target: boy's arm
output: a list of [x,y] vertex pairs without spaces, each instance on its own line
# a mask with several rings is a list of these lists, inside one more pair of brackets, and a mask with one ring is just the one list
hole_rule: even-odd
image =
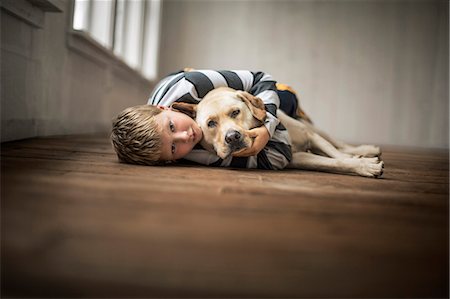
[[256,155],[265,147],[270,138],[272,138],[276,129],[280,122],[277,117],[277,113],[280,103],[276,87],[276,82],[271,75],[261,72],[239,71],[233,71],[240,77],[242,84],[242,89],[261,99],[265,105],[266,113],[266,118],[264,124],[264,126],[248,131],[249,135],[255,139],[251,147],[235,154],[236,157],[244,157]]
[[180,99],[187,91],[185,85],[183,83],[184,75],[184,71],[182,70],[171,74],[161,80],[156,86],[147,102],[148,105],[160,105],[168,107],[176,101]]
[[233,71],[240,77],[243,83],[243,89],[251,94],[260,98],[263,102],[265,106],[267,116],[264,125],[269,133],[270,137],[272,137],[279,123],[279,119],[277,117],[277,110],[279,109],[280,101],[277,92],[276,86],[276,82],[271,75],[263,72],[237,71]]
[[268,131],[266,127],[265,126],[261,126],[248,131],[247,132],[248,136],[254,139],[251,147],[249,148],[244,149],[233,154],[234,157],[245,157],[257,155],[266,145],[270,139],[270,136]]
[[233,167],[240,168],[253,168],[277,170],[285,168],[292,159],[292,154],[289,135],[287,130],[283,128],[277,128],[273,136],[266,145],[263,151],[260,152],[256,155],[242,157],[230,156],[224,160],[216,155],[201,148],[201,146],[194,148],[188,155],[184,157],[187,160],[196,162],[200,164],[211,166]]
[[182,159],[208,166],[221,167],[246,168],[255,168],[273,170],[277,170],[284,169],[288,164],[290,160],[290,157],[283,153],[289,150],[289,145],[280,145],[285,147],[287,150],[280,151],[271,146],[267,146],[265,150],[256,155],[245,157],[236,157],[230,156],[226,159],[222,159],[214,154],[202,149],[194,149]]
[[265,130],[257,128],[249,131],[254,138],[254,142],[251,148],[237,154],[237,156],[250,156],[255,155],[263,149],[269,139],[272,137],[279,122],[276,116],[280,101],[276,89],[276,83],[270,75],[262,72],[238,71],[223,71],[199,70],[190,72],[182,71],[168,76],[159,83],[148,102],[149,104],[169,106],[176,101],[180,101],[194,103],[198,102],[211,90],[218,87],[230,87],[239,90],[244,90],[262,99],[266,109],[267,116],[264,125]]
[[267,116],[264,125],[269,133],[270,137],[272,137],[274,133],[276,128],[280,122],[277,116],[277,110],[279,109],[280,101],[277,92],[276,86],[276,82],[270,75],[260,72],[256,72],[258,73],[253,73],[254,77],[254,82],[250,92],[253,95],[261,98],[265,106]]
[[275,131],[274,135],[269,141],[265,147],[263,151],[258,154],[258,168],[263,169],[276,169],[276,170],[285,168],[289,164],[292,159],[291,140],[288,131],[282,127],[278,127]]
[[267,116],[264,125],[269,133],[269,137],[272,137],[279,122],[277,116],[277,109],[279,108],[280,102],[276,89],[276,84],[271,75],[261,72],[252,72],[244,70],[236,71],[223,71],[200,70],[188,72],[182,71],[172,74],[165,78],[157,85],[150,98],[147,104],[170,106],[174,101],[179,101],[195,103],[200,101],[208,92],[215,88],[222,87],[230,87],[239,90],[244,90],[262,99],[267,112]]
[[183,159],[194,162],[204,165],[217,166],[221,166],[222,159],[216,155],[203,149],[193,149],[191,152],[186,155]]

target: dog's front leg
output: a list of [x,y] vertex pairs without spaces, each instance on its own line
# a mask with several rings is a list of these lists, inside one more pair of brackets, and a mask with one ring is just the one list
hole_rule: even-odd
[[381,155],[381,151],[379,147],[374,145],[361,145],[357,146],[347,145],[341,149],[342,152],[347,154],[360,156],[367,157],[380,157]]
[[291,162],[287,167],[288,168],[311,170],[347,174],[355,174],[367,177],[372,177],[376,178],[381,176],[383,172],[384,163],[377,158],[330,158],[309,153],[303,152],[298,152],[293,154],[293,158]]

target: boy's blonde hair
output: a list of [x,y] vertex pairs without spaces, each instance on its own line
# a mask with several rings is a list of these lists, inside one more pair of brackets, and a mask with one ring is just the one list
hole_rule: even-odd
[[160,128],[154,117],[163,111],[159,108],[152,105],[140,105],[125,109],[113,120],[111,138],[112,143],[115,150],[120,161],[134,164],[153,165],[159,165],[164,164],[164,161],[160,161],[161,149],[161,141],[162,143]]

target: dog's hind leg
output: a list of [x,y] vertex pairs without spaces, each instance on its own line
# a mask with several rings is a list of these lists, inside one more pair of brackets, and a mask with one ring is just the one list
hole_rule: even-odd
[[298,152],[293,154],[293,158],[287,168],[291,168],[309,170],[347,174],[354,174],[367,177],[378,178],[383,174],[384,163],[376,158],[345,158],[335,159],[304,152]]
[[326,133],[309,124],[304,124],[318,134],[341,152],[350,155],[354,156],[371,157],[377,157],[381,156],[381,151],[378,146],[370,145],[364,145],[354,146],[346,143],[340,140],[335,139]]
[[356,147],[335,139],[330,136],[309,123],[291,118],[279,109],[277,115],[283,125],[288,129],[292,142],[294,152],[298,152],[310,150],[318,154],[325,155],[334,158],[346,158],[354,156],[375,157],[381,154],[379,147],[368,145],[356,146]]
[[336,147],[320,135],[314,132],[309,132],[309,136],[311,144],[311,151],[316,152],[322,153],[329,157],[334,158],[348,158],[352,157],[352,155],[339,151]]
[[278,113],[278,117],[283,125],[287,128],[291,139],[293,148],[293,152],[305,152],[310,150],[317,154],[323,155],[334,158],[345,158],[352,156],[349,154],[342,153],[336,149],[333,145],[316,133],[313,126],[308,123],[294,119],[285,114],[283,111],[279,110]]

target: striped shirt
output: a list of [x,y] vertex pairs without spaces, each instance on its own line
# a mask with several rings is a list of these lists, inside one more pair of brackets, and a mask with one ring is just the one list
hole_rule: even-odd
[[244,90],[262,99],[265,105],[267,116],[264,124],[268,131],[271,137],[267,145],[257,156],[247,157],[230,157],[223,160],[216,155],[196,146],[184,159],[206,165],[227,167],[273,169],[282,169],[289,163],[292,157],[289,135],[284,127],[279,121],[276,115],[280,102],[277,92],[276,83],[270,75],[262,72],[252,72],[244,70],[232,71],[197,70],[188,72],[181,71],[170,75],[165,78],[157,85],[148,101],[148,104],[157,105],[169,106],[175,102],[198,103],[210,91],[219,87],[229,87],[238,90]]

